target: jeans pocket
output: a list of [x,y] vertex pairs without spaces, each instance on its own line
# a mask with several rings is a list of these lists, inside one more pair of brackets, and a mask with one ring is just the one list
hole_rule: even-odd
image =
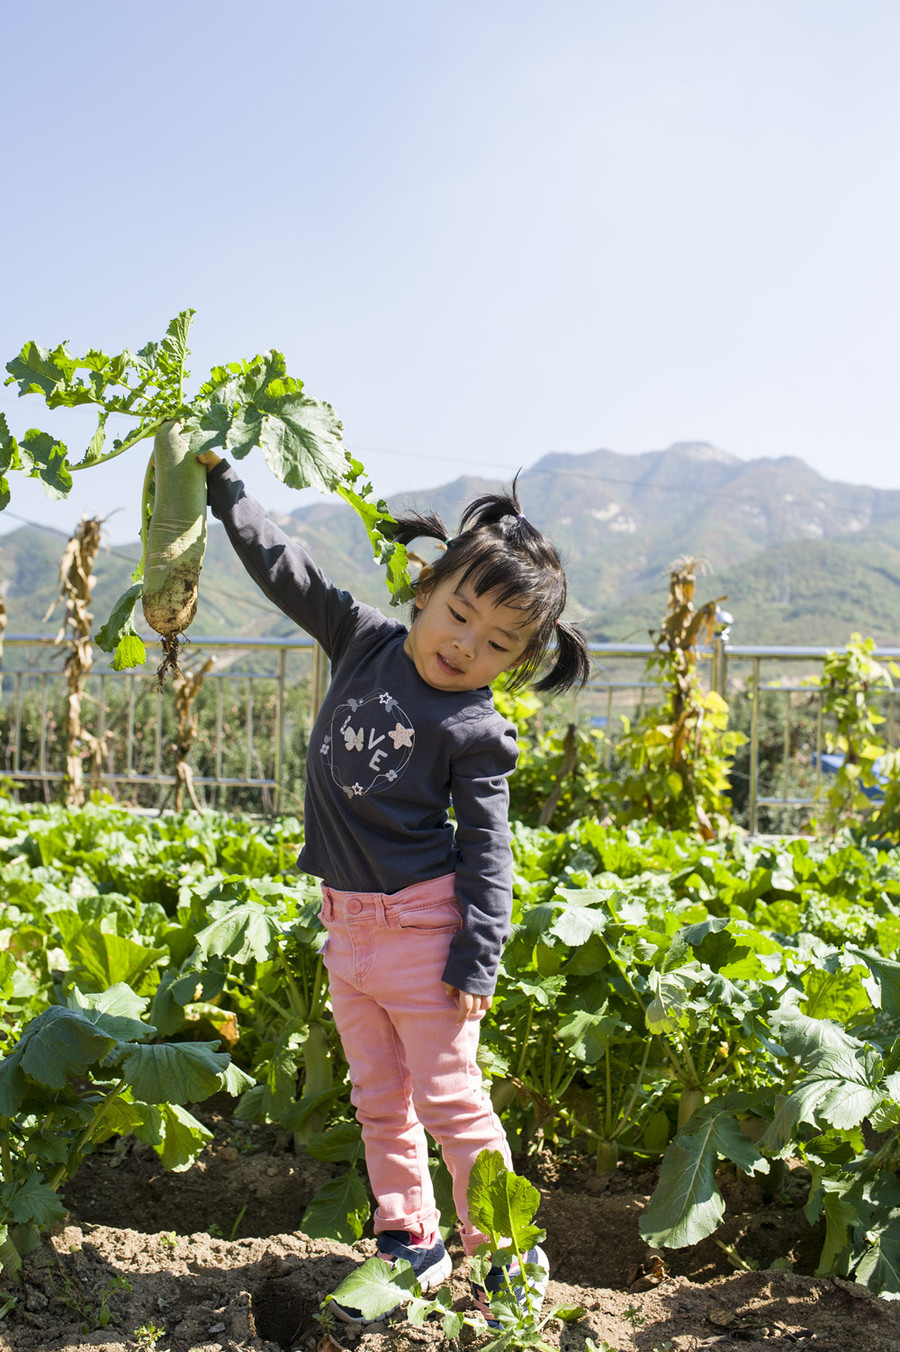
[[430,934],[455,933],[462,927],[462,918],[457,903],[453,900],[441,900],[437,902],[413,904],[403,908],[396,916],[397,927],[405,931],[413,931]]

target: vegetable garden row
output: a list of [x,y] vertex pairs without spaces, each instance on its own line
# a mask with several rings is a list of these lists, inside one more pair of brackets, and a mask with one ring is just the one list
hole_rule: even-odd
[[[516,1148],[584,1150],[602,1171],[629,1157],[660,1162],[659,1183],[641,1223],[652,1245],[684,1247],[715,1231],[724,1212],[715,1172],[723,1159],[777,1187],[787,1159],[803,1158],[812,1174],[806,1216],[826,1221],[820,1271],[845,1274],[886,1295],[900,1294],[900,1185],[897,1180],[900,1073],[900,872],[894,853],[849,839],[703,842],[693,833],[581,820],[564,832],[517,826],[514,832],[516,910],[496,999],[483,1028],[483,1069]],[[357,1239],[369,1214],[359,1139],[321,964],[317,888],[292,868],[302,829],[294,818],[258,823],[204,812],[144,819],[98,801],[78,811],[7,804],[0,811],[0,1169],[0,1250],[6,1279],[62,1210],[59,1193],[88,1150],[111,1136],[132,1133],[154,1146],[167,1168],[185,1168],[208,1137],[188,1107],[223,1089],[239,1097],[239,1116],[281,1125],[308,1153],[346,1166],[313,1200],[301,1223],[310,1236]]]

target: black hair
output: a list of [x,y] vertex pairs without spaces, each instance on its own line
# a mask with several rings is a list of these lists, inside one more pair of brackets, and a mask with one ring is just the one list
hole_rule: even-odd
[[[578,627],[560,619],[566,603],[567,588],[565,575],[557,548],[523,515],[516,491],[518,475],[508,490],[475,498],[463,511],[458,532],[452,539],[437,513],[415,513],[398,519],[392,537],[405,545],[418,538],[440,539],[446,547],[424,576],[430,588],[459,573],[461,583],[471,583],[478,597],[490,592],[498,604],[506,604],[523,612],[523,624],[535,626],[536,631],[521,664],[513,672],[509,687],[512,691],[532,683],[541,692],[562,692],[574,686],[583,686],[591,674],[591,660],[587,641]],[[540,680],[534,680],[546,656],[555,643],[551,668]]]

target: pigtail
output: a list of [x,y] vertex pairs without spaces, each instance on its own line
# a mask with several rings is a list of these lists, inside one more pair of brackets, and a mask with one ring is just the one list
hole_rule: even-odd
[[461,518],[460,530],[476,529],[480,526],[497,524],[506,517],[517,518],[521,516],[521,508],[513,485],[509,493],[486,494],[474,499],[466,507]]
[[586,638],[576,625],[561,620],[555,625],[556,639],[555,660],[549,672],[539,681],[534,684],[536,692],[548,692],[561,693],[573,687],[582,688],[591,675],[592,665],[590,650]]
[[425,538],[446,541],[448,533],[446,527],[438,514],[434,512],[424,513],[413,512],[408,516],[397,518],[396,523],[392,528],[392,538],[405,546],[416,539]]
[[502,531],[503,535],[514,548],[531,550],[545,539],[523,514],[517,491],[518,471],[508,491],[482,495],[470,502],[465,509],[461,519],[460,532],[487,527],[493,527]]

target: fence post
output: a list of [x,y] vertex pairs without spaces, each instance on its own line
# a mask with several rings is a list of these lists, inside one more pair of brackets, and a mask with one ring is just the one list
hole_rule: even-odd
[[726,695],[727,679],[727,659],[724,639],[720,634],[714,638],[713,647],[714,675],[713,686],[717,693],[724,699]]
[[758,825],[757,814],[758,779],[759,700],[760,696],[760,665],[759,658],[753,658],[751,681],[752,686],[751,723],[749,764],[749,829],[751,834],[756,834]]

